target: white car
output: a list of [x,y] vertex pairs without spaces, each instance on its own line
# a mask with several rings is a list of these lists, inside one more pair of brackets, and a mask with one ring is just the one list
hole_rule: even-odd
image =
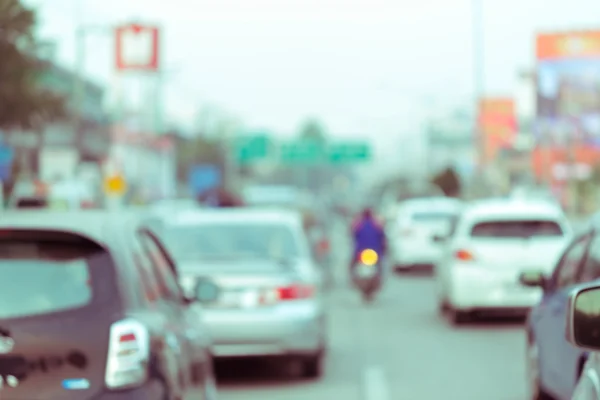
[[526,313],[530,308],[538,303],[542,295],[541,289],[523,286],[519,281],[520,273],[535,270],[551,275],[557,260],[572,237],[572,231],[567,219],[560,208],[544,202],[531,202],[494,200],[478,202],[464,210],[451,233],[444,241],[444,256],[436,268],[436,281],[439,309],[450,316],[451,321],[458,323],[466,321],[476,312]]
[[417,265],[433,265],[437,263],[441,254],[442,246],[434,240],[436,235],[445,235],[449,230],[454,220],[462,207],[462,202],[456,199],[443,197],[434,197],[432,198],[422,198],[407,200],[399,205],[394,219],[387,224],[386,233],[390,251],[391,261],[396,270],[407,269]]

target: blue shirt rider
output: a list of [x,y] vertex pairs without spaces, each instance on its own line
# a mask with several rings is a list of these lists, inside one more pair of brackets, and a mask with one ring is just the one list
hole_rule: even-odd
[[385,254],[387,246],[385,232],[382,224],[376,220],[371,209],[367,208],[362,213],[359,219],[354,222],[352,226],[352,235],[354,242],[354,251],[352,261],[353,265],[362,251],[367,249],[371,249],[381,256]]

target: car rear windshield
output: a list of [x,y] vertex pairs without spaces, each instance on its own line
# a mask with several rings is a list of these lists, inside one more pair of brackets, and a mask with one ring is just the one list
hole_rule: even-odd
[[514,238],[532,237],[551,237],[562,236],[563,232],[560,226],[557,222],[549,220],[518,220],[506,221],[492,221],[480,222],[473,226],[471,233],[472,237]]
[[428,222],[447,221],[451,221],[456,215],[456,213],[448,212],[437,212],[434,211],[430,212],[417,212],[413,213],[411,219],[416,222]]
[[175,258],[181,261],[187,261],[199,259],[258,257],[265,258],[293,258],[301,256],[301,249],[292,230],[289,226],[281,224],[246,224],[231,223],[219,224],[215,223],[190,226],[180,226],[168,228],[164,235],[167,245]]
[[93,298],[93,288],[90,266],[96,263],[105,263],[108,253],[96,244],[76,235],[53,232],[51,234],[32,231],[0,231],[0,318],[9,318],[26,317],[75,309],[89,304]]

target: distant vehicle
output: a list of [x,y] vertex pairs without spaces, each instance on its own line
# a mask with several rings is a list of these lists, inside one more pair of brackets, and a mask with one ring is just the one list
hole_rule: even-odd
[[523,286],[519,281],[520,274],[534,269],[550,275],[559,256],[572,237],[572,232],[566,217],[559,208],[543,203],[494,200],[477,202],[463,211],[448,235],[435,237],[437,241],[444,244],[442,259],[436,266],[436,278],[439,309],[448,315],[453,323],[465,322],[476,313],[487,312],[516,314],[525,316],[530,309],[538,303],[542,296],[541,289]]
[[597,282],[587,286],[579,289],[569,295],[569,304],[567,312],[567,339],[570,344],[578,348],[582,351],[589,352],[589,357],[580,373],[578,382],[575,388],[573,395],[569,398],[573,400],[600,400],[600,339],[597,334],[597,328],[600,324],[600,287]]
[[520,199],[532,201],[538,201],[543,202],[543,201],[560,206],[560,203],[554,194],[549,190],[545,188],[533,187],[516,187],[510,192],[509,198],[516,199]]
[[453,222],[457,217],[463,203],[456,199],[444,197],[432,197],[407,200],[397,206],[394,217],[386,225],[386,233],[388,240],[392,265],[398,270],[406,270],[418,265],[433,265],[437,263],[441,255],[442,248],[440,244],[434,241],[434,236],[446,234],[450,229]]
[[244,203],[249,206],[269,207],[270,206],[284,206],[298,209],[306,206],[311,202],[304,192],[294,186],[288,185],[253,185],[244,188],[242,195]]
[[7,389],[13,399],[61,399],[68,400],[121,398],[145,400],[160,400],[182,398],[192,391],[201,391],[206,399],[215,400],[216,393],[209,336],[194,319],[189,305],[192,299],[184,297],[177,282],[172,261],[161,242],[139,222],[125,215],[94,211],[68,212],[26,211],[8,212],[0,218],[0,303],[0,341],[3,345],[0,360],[4,382],[2,393]]
[[88,208],[97,208],[100,204],[93,190],[88,183],[80,180],[66,180],[49,184],[29,182],[20,182],[16,185],[10,198],[8,204],[8,209],[19,209],[50,208],[54,210],[74,210]]
[[167,213],[175,211],[179,211],[202,208],[202,206],[196,199],[190,198],[174,198],[170,199],[163,199],[153,202],[150,206],[151,209],[157,212],[165,212]]
[[49,207],[49,198],[46,190],[42,190],[41,184],[35,182],[22,180],[16,183],[7,202],[7,209],[28,209],[45,208]]
[[361,296],[364,303],[369,303],[373,300],[375,295],[382,286],[383,268],[379,254],[371,249],[364,249],[358,256],[354,262],[351,271],[352,280],[357,289],[361,292]]
[[18,197],[14,198],[14,202],[11,204],[11,208],[20,209],[33,209],[48,208],[49,206],[48,199],[45,197]]
[[216,290],[218,299],[203,303],[206,321],[212,332],[215,357],[239,357],[258,356],[282,358],[285,362],[300,363],[303,377],[316,378],[322,376],[327,343],[326,313],[322,291],[322,275],[312,260],[308,241],[303,231],[302,216],[297,212],[238,208],[234,209],[217,209],[179,214],[165,221],[163,234],[180,271],[182,286],[189,291],[198,280],[206,282],[207,291]]
[[[563,252],[553,271],[538,271],[534,270],[520,276],[523,284],[543,291],[542,301],[531,311],[526,325],[527,337],[527,369],[531,398],[541,398],[545,395],[557,400],[584,399],[598,399],[598,392],[591,397],[584,397],[583,389],[598,385],[597,377],[598,355],[594,353],[588,369],[583,370],[590,350],[596,351],[595,346],[573,346],[572,326],[569,322],[573,303],[568,300],[575,300],[572,296],[593,285],[598,285],[600,278],[600,221],[593,221],[590,225],[576,236]],[[584,381],[576,397],[573,393],[580,378]],[[565,332],[570,334],[571,342],[565,336]],[[594,329],[598,326],[596,322],[592,322]]]

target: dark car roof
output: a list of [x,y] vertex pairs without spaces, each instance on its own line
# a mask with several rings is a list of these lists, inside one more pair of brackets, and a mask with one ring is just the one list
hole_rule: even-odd
[[115,236],[116,231],[131,225],[143,218],[143,214],[138,212],[122,211],[87,210],[59,211],[46,210],[31,210],[9,211],[0,213],[0,229],[14,228],[40,230],[52,230],[69,232],[85,236],[99,243],[110,247],[110,242]]

